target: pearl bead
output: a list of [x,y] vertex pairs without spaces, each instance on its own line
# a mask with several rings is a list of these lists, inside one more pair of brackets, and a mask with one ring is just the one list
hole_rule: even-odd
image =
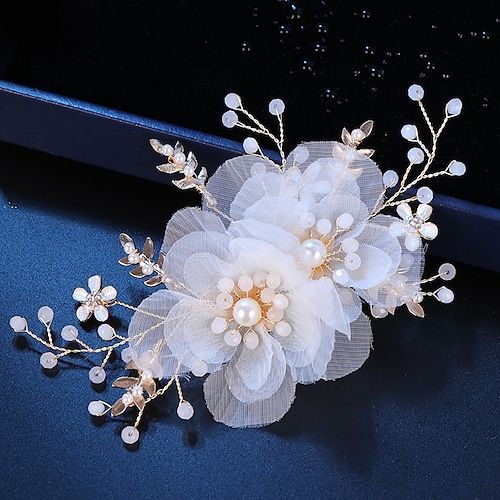
[[193,363],[191,367],[191,371],[195,377],[201,377],[206,374],[208,370],[207,363],[201,359],[196,359]]
[[218,281],[217,286],[218,290],[221,292],[231,292],[234,288],[235,284],[233,280],[232,279],[227,277],[223,277]]
[[437,290],[436,295],[437,299],[441,302],[446,304],[451,303],[454,299],[454,294],[451,290],[446,287],[441,287],[441,288]]
[[248,154],[252,154],[256,153],[259,149],[259,147],[258,143],[255,138],[251,137],[248,137],[244,139],[243,143],[243,147],[244,151]]
[[275,307],[279,308],[280,309],[285,309],[289,306],[289,301],[287,297],[283,294],[277,294],[273,297],[272,301]]
[[253,281],[254,285],[258,288],[264,288],[266,285],[266,273],[261,271],[256,273],[255,273],[253,277]]
[[249,327],[253,326],[259,322],[262,316],[262,312],[260,306],[256,300],[248,297],[249,298],[243,298],[238,300],[235,305],[233,309],[233,318],[238,324],[242,326]]
[[421,86],[417,84],[412,84],[408,89],[408,95],[411,100],[416,101],[421,101],[424,96],[424,90]]
[[315,239],[308,239],[303,242],[301,246],[300,251],[299,257],[302,263],[306,266],[311,268],[315,268],[323,264],[327,255],[327,249],[325,245],[321,240]]
[[133,404],[134,400],[132,394],[128,392],[127,392],[123,394],[121,398],[122,403],[126,406],[129,406]]
[[261,291],[260,298],[262,302],[266,304],[271,303],[275,295],[275,293],[274,289],[267,287]]
[[154,268],[152,264],[143,262],[140,266],[144,274],[147,276],[151,275],[154,271]]
[[74,290],[74,291],[72,296],[75,301],[82,302],[86,301],[89,296],[89,293],[84,289],[80,287],[79,287]]
[[452,280],[456,275],[456,267],[449,263],[444,263],[439,267],[438,272],[441,276],[441,280],[442,279],[446,281]]
[[460,176],[464,175],[466,171],[466,167],[464,163],[454,160],[448,165],[448,170],[452,176]]
[[132,396],[142,396],[144,391],[144,389],[138,384],[137,384],[132,387],[132,392],[131,390]]
[[89,371],[89,379],[92,383],[97,384],[103,383],[106,378],[106,373],[104,369],[102,367],[98,366],[93,366]]
[[109,317],[109,313],[107,309],[104,305],[99,305],[95,307],[94,311],[94,315],[96,319],[100,322],[106,322]]
[[253,350],[257,348],[259,344],[259,336],[253,331],[248,331],[245,335],[243,339],[243,341],[245,345],[248,349]]
[[211,326],[211,331],[216,334],[219,334],[225,331],[227,327],[227,321],[225,318],[221,317],[217,317],[212,321]]
[[318,220],[316,224],[316,229],[320,235],[326,235],[331,232],[332,226],[331,221],[325,218],[321,218],[323,219]]
[[411,164],[421,164],[424,160],[425,159],[424,152],[419,148],[415,147],[410,149],[407,154],[407,157]]
[[42,306],[38,311],[38,319],[43,323],[46,325],[50,325],[54,317],[54,312],[50,307],[46,306]]
[[241,100],[239,95],[235,93],[229,93],[224,97],[224,102],[227,107],[231,109],[235,109],[239,108],[241,104]]
[[238,121],[238,117],[236,113],[234,111],[230,110],[223,113],[222,117],[222,121],[223,125],[227,128],[232,128],[236,125]]
[[218,294],[216,298],[216,304],[220,309],[225,310],[229,309],[232,305],[233,303],[233,299],[232,295],[226,292],[221,292],[223,293]]
[[194,413],[194,410],[192,406],[189,402],[184,400],[178,405],[177,412],[178,416],[182,419],[187,420],[191,419]]
[[462,109],[462,101],[458,98],[452,98],[446,105],[446,112],[451,118],[460,114]]
[[27,326],[27,322],[25,318],[18,316],[14,316],[10,319],[9,323],[12,329],[17,333],[21,332],[25,330]]
[[283,113],[285,109],[285,105],[282,99],[274,99],[270,101],[268,109],[270,114],[276,116]]
[[227,345],[234,347],[240,344],[241,340],[241,335],[239,331],[234,329],[232,330],[228,330],[224,335],[224,340]]
[[127,363],[131,361],[132,359],[132,351],[130,347],[125,347],[127,348],[122,349],[121,354],[121,358],[124,363]]
[[358,270],[361,264],[361,259],[359,255],[355,253],[349,253],[345,256],[344,263],[347,269],[352,270]]
[[174,164],[175,163],[182,164],[185,162],[186,158],[185,154],[182,152],[177,152],[173,157]]
[[140,255],[137,253],[133,253],[129,255],[127,259],[130,264],[135,264],[139,263],[140,259]]
[[383,318],[387,316],[388,314],[388,312],[386,308],[379,306],[373,306],[371,310],[373,317],[378,318]]
[[138,441],[139,437],[139,431],[133,426],[126,426],[122,431],[121,433],[121,437],[124,443],[130,445],[134,444]]
[[416,125],[407,124],[402,127],[401,132],[402,137],[409,141],[412,141],[416,139],[417,135],[417,130],[415,126]]
[[342,241],[341,246],[342,250],[346,253],[352,253],[357,251],[359,247],[359,243],[356,239],[352,238],[347,238]]
[[105,407],[103,403],[100,401],[91,401],[88,406],[88,411],[90,415],[98,417],[103,415],[105,411]]
[[115,300],[117,296],[117,290],[112,286],[105,286],[100,293],[102,299],[106,302],[111,302]]
[[103,324],[98,327],[97,333],[103,340],[108,341],[112,339],[115,335],[116,333],[113,327],[112,327],[108,324]]
[[166,144],[161,147],[162,155],[169,157],[173,155],[174,149],[170,144]]
[[384,173],[382,179],[385,187],[387,188],[391,188],[397,185],[399,178],[398,174],[394,171],[393,170],[389,170],[385,172]]
[[69,325],[65,325],[61,331],[61,337],[66,341],[70,342],[75,340],[78,336],[78,331],[75,326]]
[[427,204],[431,202],[433,198],[433,191],[429,188],[425,186],[418,188],[416,195],[417,199],[420,203]]
[[123,247],[125,253],[128,255],[134,252],[135,251],[135,247],[133,243],[131,242],[126,242]]
[[333,273],[332,275],[332,279],[337,283],[343,285],[347,284],[349,280],[349,275],[346,270],[342,269],[336,269]]
[[351,133],[351,137],[357,142],[361,142],[366,136],[366,134],[360,129],[353,129]]
[[58,361],[57,357],[51,352],[46,352],[41,355],[40,359],[40,363],[44,369],[52,369],[57,365]]
[[276,333],[280,336],[285,337],[289,336],[291,333],[292,329],[290,325],[286,322],[284,321],[280,321],[276,324],[275,329]]
[[247,275],[241,275],[238,280],[238,287],[244,292],[249,292],[253,287],[253,282],[251,277]]
[[266,278],[266,282],[267,286],[273,289],[275,289],[279,287],[281,283],[281,277],[278,273],[274,272],[272,272],[268,274]]
[[342,229],[346,229],[350,227],[353,223],[353,216],[349,213],[344,213],[337,217],[336,223],[338,228]]

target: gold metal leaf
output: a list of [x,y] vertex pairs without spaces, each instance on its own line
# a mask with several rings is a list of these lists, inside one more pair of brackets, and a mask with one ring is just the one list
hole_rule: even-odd
[[174,149],[174,153],[183,152],[184,152],[184,148],[182,144],[178,141],[175,144]]
[[135,404],[139,410],[143,410],[145,406],[145,400],[143,395],[134,395],[133,398]]
[[183,180],[173,180],[172,183],[177,187],[182,190],[185,190],[190,189],[195,187],[195,184],[191,183],[186,181],[186,179],[181,179]]
[[141,267],[139,265],[138,267],[131,271],[129,274],[134,277],[139,278],[143,278],[145,275]]
[[355,145],[355,143],[351,135],[345,127],[342,129],[342,133],[341,137],[344,144],[350,146],[350,147],[354,147]]
[[154,151],[158,153],[159,154],[163,154],[162,149],[162,144],[159,140],[155,139],[150,139],[150,144]]
[[153,396],[155,394],[156,390],[156,384],[154,380],[155,379],[149,378],[145,380],[141,379],[140,385],[146,390],[149,395],[149,396]]
[[147,237],[144,244],[142,251],[142,253],[149,259],[153,258],[154,250],[154,246],[153,242],[151,238]]
[[138,370],[138,368],[133,359],[126,364],[125,369],[130,370]]
[[119,237],[119,240],[122,246],[125,246],[125,244],[130,243],[134,244],[133,243],[133,241],[131,237],[125,233],[121,233]]
[[173,164],[165,163],[167,164],[161,164],[156,166],[157,169],[161,172],[165,173],[170,174],[178,172],[182,170],[177,165]]
[[204,167],[202,167],[199,174],[198,174],[197,178],[203,182],[204,183],[205,183],[208,177],[207,169]]
[[111,413],[112,417],[120,416],[123,412],[124,413],[127,408],[124,404],[121,399],[118,399],[114,404],[111,409]]
[[139,379],[134,377],[128,377],[124,376],[126,377],[120,377],[113,382],[112,385],[114,387],[123,388],[125,389],[130,388],[139,383]]
[[155,276],[145,281],[145,285],[149,287],[154,287],[162,283],[163,281],[163,277],[161,276]]
[[412,301],[409,301],[405,303],[410,313],[418,317],[423,318],[424,318],[425,314],[425,313],[421,305]]
[[367,120],[359,127],[364,133],[367,138],[371,133],[373,129],[374,124],[373,120]]
[[129,262],[128,257],[129,256],[125,256],[118,260],[119,265],[128,266],[133,265]]
[[358,150],[360,153],[368,157],[369,159],[375,152],[375,150],[373,149],[362,149]]
[[165,260],[166,254],[162,251],[160,251],[159,257],[157,263],[157,265],[161,268],[163,268]]

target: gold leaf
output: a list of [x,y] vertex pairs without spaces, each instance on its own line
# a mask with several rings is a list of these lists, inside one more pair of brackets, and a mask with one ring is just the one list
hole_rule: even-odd
[[345,127],[342,129],[342,133],[341,137],[344,144],[350,146],[350,147],[354,147],[355,145],[354,140],[353,140],[351,135]]
[[178,141],[175,144],[174,149],[174,153],[183,152],[184,152],[184,148],[182,144]]
[[166,254],[162,251],[160,251],[159,257],[157,263],[157,265],[161,268],[163,268],[165,260]]
[[371,133],[373,129],[374,124],[373,120],[367,120],[359,127],[364,133],[367,138]]
[[118,260],[118,262],[119,264],[125,266],[130,266],[131,264],[128,259],[128,256],[125,256]]
[[369,159],[375,152],[375,150],[373,149],[362,149],[358,150],[360,153],[368,157]]
[[121,233],[119,237],[120,244],[123,246],[128,243],[132,243],[133,245],[133,241],[131,237],[125,233]]
[[161,276],[155,276],[145,281],[145,285],[150,287],[154,287],[162,283],[163,281],[163,277]]
[[172,183],[177,187],[182,190],[185,190],[190,189],[195,187],[195,184],[191,183],[186,181],[186,179],[181,179],[183,180],[173,180]]
[[143,395],[134,395],[133,398],[135,404],[139,410],[143,410],[145,406],[145,400]]
[[425,314],[423,309],[421,305],[412,301],[409,301],[405,303],[410,313],[418,317],[423,318],[424,318]]
[[161,172],[169,174],[175,173],[181,171],[179,167],[174,164],[167,164],[169,163],[165,164],[157,165],[156,168]]
[[155,139],[150,139],[150,144],[154,151],[160,154],[162,154],[162,144],[159,140]]
[[125,377],[120,377],[113,382],[112,385],[114,387],[123,388],[125,389],[130,388],[139,383],[139,379],[134,377],[129,377],[123,376]]
[[121,399],[118,399],[114,404],[111,409],[111,413],[112,417],[115,417],[120,415],[125,412],[126,408],[124,404]]
[[126,364],[125,369],[130,370],[138,370],[138,368],[134,361],[132,360]]
[[205,167],[202,167],[199,174],[198,174],[197,178],[203,182],[204,184],[207,179],[208,175],[207,171]]
[[132,276],[138,278],[143,278],[145,275],[141,267],[140,266],[136,268],[129,273]]
[[156,390],[156,384],[154,380],[155,379],[150,378],[143,380],[142,378],[140,383],[142,387],[146,390],[149,395],[149,396],[153,396],[155,394]]
[[154,246],[153,242],[151,238],[147,237],[144,244],[142,251],[143,254],[149,259],[151,259],[154,253]]

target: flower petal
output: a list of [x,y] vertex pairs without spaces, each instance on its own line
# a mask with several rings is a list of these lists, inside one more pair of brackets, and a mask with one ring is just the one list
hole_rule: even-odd
[[417,208],[416,213],[421,219],[425,221],[429,219],[432,213],[432,206],[431,206],[427,204],[419,204]]
[[101,288],[102,284],[102,280],[100,275],[95,275],[88,278],[88,286],[90,291],[94,293],[98,292]]
[[368,289],[382,282],[388,275],[392,266],[391,258],[383,251],[371,245],[361,244],[357,252],[361,259],[361,264],[358,270],[349,270],[349,286],[360,289]]
[[438,228],[434,223],[430,222],[426,222],[420,227],[418,232],[421,236],[427,240],[432,240],[436,238],[438,234]]
[[409,204],[407,203],[402,203],[398,205],[396,210],[398,214],[401,218],[402,219],[406,221],[410,220],[413,216],[412,210]]

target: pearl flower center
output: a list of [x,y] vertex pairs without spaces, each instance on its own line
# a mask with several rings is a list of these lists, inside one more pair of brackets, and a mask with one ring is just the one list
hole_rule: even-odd
[[315,268],[320,266],[324,263],[328,253],[326,245],[322,241],[318,239],[308,239],[301,243],[300,255],[300,259],[304,265],[311,268]]
[[250,297],[246,297],[238,300],[235,304],[233,308],[233,319],[240,325],[246,327],[251,327],[257,324],[261,320],[262,316],[262,311],[260,306],[258,302],[254,299]]

